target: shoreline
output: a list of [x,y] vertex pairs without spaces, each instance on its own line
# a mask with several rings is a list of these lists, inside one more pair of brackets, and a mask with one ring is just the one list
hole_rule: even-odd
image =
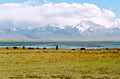
[[[22,47],[24,46],[3,46],[5,47],[0,46],[0,51],[2,49],[7,50],[11,49],[12,50],[20,50],[18,49],[23,50],[54,50],[52,49],[56,50],[56,48],[57,47],[38,47],[26,46]],[[120,47],[92,47],[90,48],[91,47],[86,47],[72,48],[60,48],[60,46],[57,50],[120,50]]]

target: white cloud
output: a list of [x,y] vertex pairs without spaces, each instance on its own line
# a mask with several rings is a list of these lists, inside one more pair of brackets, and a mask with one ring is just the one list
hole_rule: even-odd
[[[28,5],[32,3],[32,4],[36,4],[37,0],[35,0],[35,2],[32,0],[28,0],[27,2],[23,3],[9,3],[0,5],[0,22],[7,21],[11,21],[15,24],[22,23],[22,22],[25,23],[34,24],[40,26],[44,26],[49,24],[52,25],[56,24],[60,26],[58,27],[63,27],[67,25],[68,26],[72,26],[77,24],[81,22],[81,21],[88,20],[93,22],[99,24],[103,25],[107,27],[120,27],[120,18],[117,18],[115,14],[115,13],[110,10],[104,9],[102,9],[93,4],[86,4],[88,3],[83,4],[73,3],[74,4],[60,3],[55,3],[57,4],[52,3],[48,3],[40,5],[35,5],[37,6]],[[43,0],[46,1],[48,0]]]

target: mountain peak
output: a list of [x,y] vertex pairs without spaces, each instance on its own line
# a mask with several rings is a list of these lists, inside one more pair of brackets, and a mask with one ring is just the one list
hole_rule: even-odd
[[[85,21],[82,21],[77,24],[73,26],[64,26],[64,28],[60,28],[60,26],[56,25],[58,24],[52,25],[51,24],[44,26],[39,26],[33,25],[31,26],[26,24],[22,25],[24,24],[19,24],[16,26],[12,25],[8,25],[9,26],[11,26],[11,28],[0,28],[0,36],[1,36],[0,40],[9,40],[13,39],[12,40],[20,39],[24,40],[22,39],[27,39],[34,40],[32,39],[43,40],[102,40],[106,39],[107,40],[109,39],[114,40],[112,39],[119,40],[120,38],[120,37],[118,37],[120,33],[120,28],[106,28],[106,26],[104,26],[100,25],[88,20]],[[7,27],[7,23],[6,25]],[[9,38],[11,39],[8,39]]]
[[103,28],[104,26],[97,24],[91,21],[85,20],[86,21],[82,21],[76,25],[74,26],[79,29],[79,31],[83,32],[89,29],[93,30],[96,29]]

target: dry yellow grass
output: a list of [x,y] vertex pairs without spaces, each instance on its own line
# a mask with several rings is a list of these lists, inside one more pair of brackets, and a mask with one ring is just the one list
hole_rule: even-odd
[[0,51],[0,79],[119,79],[120,77],[120,50],[115,49],[113,50],[79,50],[61,49],[57,50],[53,49],[30,49],[32,50],[24,49],[24,51],[21,47],[21,49],[14,49],[10,48],[10,49],[1,48]]

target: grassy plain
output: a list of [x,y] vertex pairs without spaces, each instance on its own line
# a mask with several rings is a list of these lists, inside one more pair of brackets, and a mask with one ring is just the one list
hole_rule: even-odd
[[113,50],[82,50],[76,49],[78,50],[62,49],[57,50],[53,49],[30,49],[32,50],[24,49],[10,49],[0,48],[0,79],[120,79],[120,50],[115,49]]

